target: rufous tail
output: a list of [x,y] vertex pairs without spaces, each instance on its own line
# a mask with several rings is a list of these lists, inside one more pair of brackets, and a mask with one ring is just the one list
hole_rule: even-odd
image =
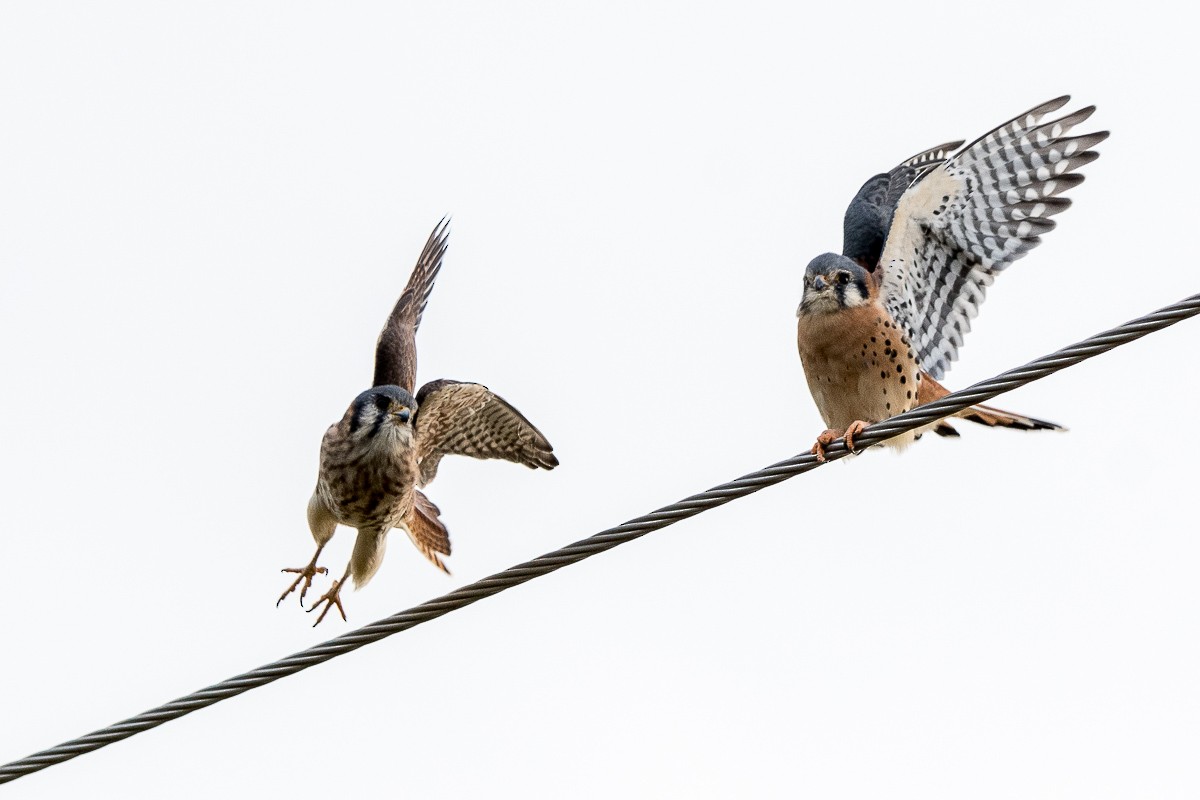
[[[1067,430],[1064,426],[1051,422],[983,405],[975,405],[961,411],[952,416],[991,427],[1003,427],[1021,430]],[[919,392],[919,405],[923,405],[948,395],[948,390],[926,374],[922,374]],[[944,419],[935,426],[934,432],[943,436],[959,436],[958,432]]]

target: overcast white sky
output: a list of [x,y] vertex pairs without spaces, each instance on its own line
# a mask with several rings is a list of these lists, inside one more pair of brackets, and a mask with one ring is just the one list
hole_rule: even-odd
[[[1114,133],[1047,242],[998,280],[947,384],[958,388],[1200,290],[1192,258],[1197,212],[1194,18],[1151,5],[1008,5],[975,11],[938,4],[665,3],[139,3],[6,3],[0,33],[0,510],[4,609],[0,617],[0,761],[8,762],[326,639],[806,448],[823,427],[805,387],[794,343],[794,313],[806,261],[840,245],[843,207],[866,177],[931,144],[976,136],[1038,102],[1069,91]],[[1189,322],[999,399],[996,404],[1070,425],[1063,436],[967,428],[958,441],[927,438],[902,456],[877,451],[778,486],[363,650],[5,787],[5,797],[630,797],[1184,798],[1200,794],[1200,552],[1195,510],[1196,322]],[[323,431],[370,381],[375,338],[433,224],[453,213],[450,252],[419,332],[420,377],[480,380],[513,402],[549,436],[563,465],[549,474],[502,462],[446,461],[429,492],[453,533],[452,578],[433,570],[398,534],[373,584],[345,597],[350,623],[330,618],[317,630],[296,604],[273,602],[313,547],[304,518]],[[341,529],[324,562],[340,572],[354,533]]]

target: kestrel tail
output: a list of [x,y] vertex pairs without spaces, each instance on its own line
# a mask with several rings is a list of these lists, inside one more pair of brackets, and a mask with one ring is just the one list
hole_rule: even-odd
[[377,343],[373,387],[359,394],[339,421],[326,430],[321,447],[318,480],[308,507],[309,526],[318,548],[307,567],[286,569],[299,576],[279,598],[279,603],[302,583],[301,603],[314,576],[328,571],[316,563],[339,523],[358,529],[353,551],[343,575],[308,610],[322,609],[315,626],[335,607],[345,620],[340,592],[351,576],[359,589],[370,580],[382,564],[388,532],[401,527],[420,552],[438,568],[448,573],[442,557],[451,554],[449,535],[437,507],[419,490],[434,478],[439,460],[446,454],[505,459],[536,468],[552,469],[559,463],[548,440],[512,406],[480,384],[443,380],[429,382],[413,397],[416,375],[415,335],[447,247],[448,229],[444,219],[433,231],[402,294],[387,321]]
[[[1077,170],[1099,157],[1092,148],[1108,137],[1107,131],[1069,137],[1070,131],[1093,114],[1091,106],[1045,122],[1046,117],[1068,104],[1066,95],[1033,108],[964,147],[956,141],[934,147],[865,182],[845,214],[843,253],[818,255],[805,269],[803,297],[798,309],[797,344],[809,387],[828,429],[818,437],[812,451],[823,461],[825,447],[845,435],[848,447],[865,426],[949,394],[938,382],[952,363],[995,275],[1040,243],[1040,237],[1056,226],[1050,218],[1071,204],[1061,195],[1084,180]],[[1062,430],[1057,424],[984,406],[974,406],[954,415],[985,425],[1031,430]],[[906,446],[927,430],[951,437],[959,433],[945,419],[885,443]]]

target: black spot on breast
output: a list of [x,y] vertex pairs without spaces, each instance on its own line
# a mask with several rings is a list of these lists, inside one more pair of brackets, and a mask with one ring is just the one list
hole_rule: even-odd
[[913,391],[910,390],[906,391],[906,399],[911,399],[912,397],[912,392]]
[[899,365],[896,365],[896,370],[899,374],[900,373],[904,370],[903,369],[902,365],[897,364]]
[[885,408],[886,410],[890,410],[891,409],[891,405],[890,402],[886,402],[885,404]]
[[872,343],[876,343],[877,340],[875,336],[873,336],[870,338],[870,342]]
[[881,371],[881,377],[882,379],[886,379],[887,375],[887,372],[885,371]]
[[907,379],[906,376],[901,375],[900,382],[902,385],[906,383]]

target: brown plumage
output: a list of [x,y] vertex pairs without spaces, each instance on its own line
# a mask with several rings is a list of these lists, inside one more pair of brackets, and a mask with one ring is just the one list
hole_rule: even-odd
[[405,518],[403,527],[414,545],[428,560],[444,572],[450,574],[439,555],[451,555],[451,546],[448,531],[440,519],[440,510],[420,490],[415,490],[413,504]]
[[415,389],[417,365],[415,336],[441,266],[448,244],[448,219],[444,218],[431,233],[420,255],[408,282],[380,334],[377,344],[373,386],[396,385],[412,393]]
[[[797,323],[797,345],[809,389],[827,427],[811,449],[823,461],[825,447],[844,436],[852,450],[854,437],[870,424],[944,397],[950,392],[919,367],[909,336],[901,330],[880,300],[877,278],[850,261],[806,280],[807,308],[802,304]],[[1028,430],[1062,428],[1055,424],[981,405],[969,407],[954,416],[982,424]],[[894,447],[907,446],[929,430],[944,436],[960,435],[945,419],[894,438],[883,444]],[[836,289],[839,271],[850,276],[841,295]],[[817,290],[814,284],[818,276],[827,288]],[[822,299],[820,292],[832,293]]]
[[382,564],[388,531],[401,527],[420,552],[441,571],[448,572],[442,558],[451,552],[449,536],[437,507],[418,488],[432,481],[442,455],[461,454],[483,459],[500,458],[550,470],[558,463],[546,438],[513,407],[482,385],[444,380],[430,382],[413,398],[416,373],[415,335],[447,248],[448,226],[444,219],[430,235],[407,285],[387,321],[377,343],[374,386],[357,397],[340,420],[328,429],[322,442],[318,482],[308,506],[309,527],[318,546],[311,562],[306,567],[285,569],[299,576],[279,598],[279,602],[303,583],[300,594],[301,603],[315,576],[328,572],[316,562],[339,523],[359,530],[346,571],[310,610],[323,606],[317,625],[334,606],[346,618],[339,591],[350,576],[361,589]]
[[[932,148],[865,182],[845,214],[843,253],[818,255],[806,268],[803,298],[798,309],[797,343],[808,384],[828,429],[819,436],[811,451],[823,460],[825,447],[842,436],[853,450],[853,437],[868,425],[949,394],[937,381],[951,365],[994,277],[1033,248],[1056,224],[1049,218],[1071,205],[1062,194],[1083,181],[1077,170],[1099,157],[1092,148],[1107,137],[1107,131],[1068,137],[1073,128],[1088,119],[1095,108],[1088,107],[1046,122],[1045,117],[1068,103],[1065,95],[1034,107],[960,149],[958,141]],[[984,425],[1030,430],[1062,430],[1057,424],[984,406],[975,406],[954,415]],[[944,420],[885,442],[903,446],[929,430],[951,437],[959,434]]]
[[425,384],[417,396],[421,411],[417,418],[418,458],[420,465],[420,486],[426,485],[434,479],[441,456],[458,454],[481,459],[498,458],[516,462],[532,468],[553,469],[558,463],[548,439],[514,407],[482,385],[444,379]]

